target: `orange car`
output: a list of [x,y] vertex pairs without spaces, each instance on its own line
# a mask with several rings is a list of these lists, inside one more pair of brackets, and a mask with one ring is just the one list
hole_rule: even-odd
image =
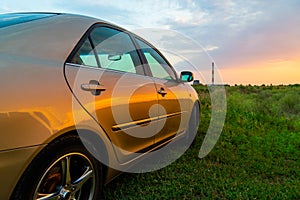
[[[171,65],[157,49],[138,36],[112,24],[93,18],[69,14],[47,13],[12,13],[0,15],[0,75],[1,85],[0,130],[0,199],[100,199],[102,184],[107,183],[121,171],[138,172],[151,170],[145,163],[161,162],[156,156],[167,151],[166,147],[174,141],[192,140],[197,130],[199,119],[199,110],[198,95],[187,82],[193,81],[193,74],[188,71],[181,72],[179,79]],[[192,141],[178,144],[189,145]]]

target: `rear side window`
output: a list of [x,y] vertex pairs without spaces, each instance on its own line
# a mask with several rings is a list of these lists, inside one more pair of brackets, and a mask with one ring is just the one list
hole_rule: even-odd
[[[136,73],[136,70],[134,62],[135,57],[137,57],[137,53],[135,47],[128,34],[117,30],[106,27],[100,27],[93,30],[91,34],[91,38],[95,46],[95,49],[98,55],[99,60],[101,68],[121,71],[126,72]],[[139,67],[141,66],[136,66]]]
[[1,14],[0,17],[0,28],[1,28],[9,26],[23,23],[40,19],[57,15],[57,14],[38,13],[12,13],[10,14]]
[[91,44],[90,38],[86,39],[80,48],[75,54],[71,61],[71,63],[82,65],[84,65],[98,68],[98,64],[95,53]]
[[122,72],[133,73],[144,75],[144,71],[138,55],[137,51],[129,34],[125,32],[113,28],[102,26],[93,29],[80,47],[68,62],[81,65],[118,71]]

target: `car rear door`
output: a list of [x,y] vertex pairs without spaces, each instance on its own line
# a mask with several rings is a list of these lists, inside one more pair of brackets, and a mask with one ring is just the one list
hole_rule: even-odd
[[99,25],[89,31],[69,58],[65,66],[65,70],[66,78],[76,98],[82,106],[99,124],[105,131],[114,146],[120,162],[122,163],[131,159],[130,155],[134,152],[140,152],[154,144],[155,135],[157,128],[158,111],[157,104],[158,104],[157,93],[154,81],[149,77],[145,76],[145,72],[135,47],[129,34],[118,29],[102,25]]

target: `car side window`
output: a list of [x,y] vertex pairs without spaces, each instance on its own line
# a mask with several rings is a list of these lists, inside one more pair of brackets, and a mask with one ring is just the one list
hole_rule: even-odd
[[75,54],[71,60],[71,63],[82,65],[84,65],[92,67],[98,67],[98,65],[96,57],[90,42],[90,41],[89,37],[88,39],[84,41],[84,42],[77,52]]
[[135,47],[130,37],[127,33],[114,29],[107,27],[98,27],[93,30],[90,35],[96,52],[99,60],[99,64],[101,68],[114,70],[126,72],[133,73],[143,74],[143,70]]
[[108,27],[104,26],[100,26],[95,28],[91,31],[89,36],[83,44],[75,54],[71,61],[72,63],[113,70],[124,72],[141,74],[144,75],[144,70],[139,57],[136,49],[129,35],[125,32],[121,31]]
[[176,80],[176,76],[174,72],[162,56],[155,50],[147,44],[142,41],[138,39],[136,39],[139,46],[146,59],[151,72],[153,77],[169,80]]

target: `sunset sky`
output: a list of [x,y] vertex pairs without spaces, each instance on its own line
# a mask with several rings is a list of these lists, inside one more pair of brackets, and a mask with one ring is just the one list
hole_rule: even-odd
[[207,0],[153,0],[149,1],[137,0],[128,1],[116,0],[42,0],[13,0],[2,0],[0,4],[0,13],[34,11],[66,12],[93,16],[117,24],[143,36],[164,52],[174,66],[182,69],[189,63],[200,72],[195,76],[205,83],[210,83],[210,65],[213,60],[216,64],[218,71],[216,83],[239,84],[289,84],[300,83],[300,0],[249,1],[239,0],[217,0],[213,1]]

